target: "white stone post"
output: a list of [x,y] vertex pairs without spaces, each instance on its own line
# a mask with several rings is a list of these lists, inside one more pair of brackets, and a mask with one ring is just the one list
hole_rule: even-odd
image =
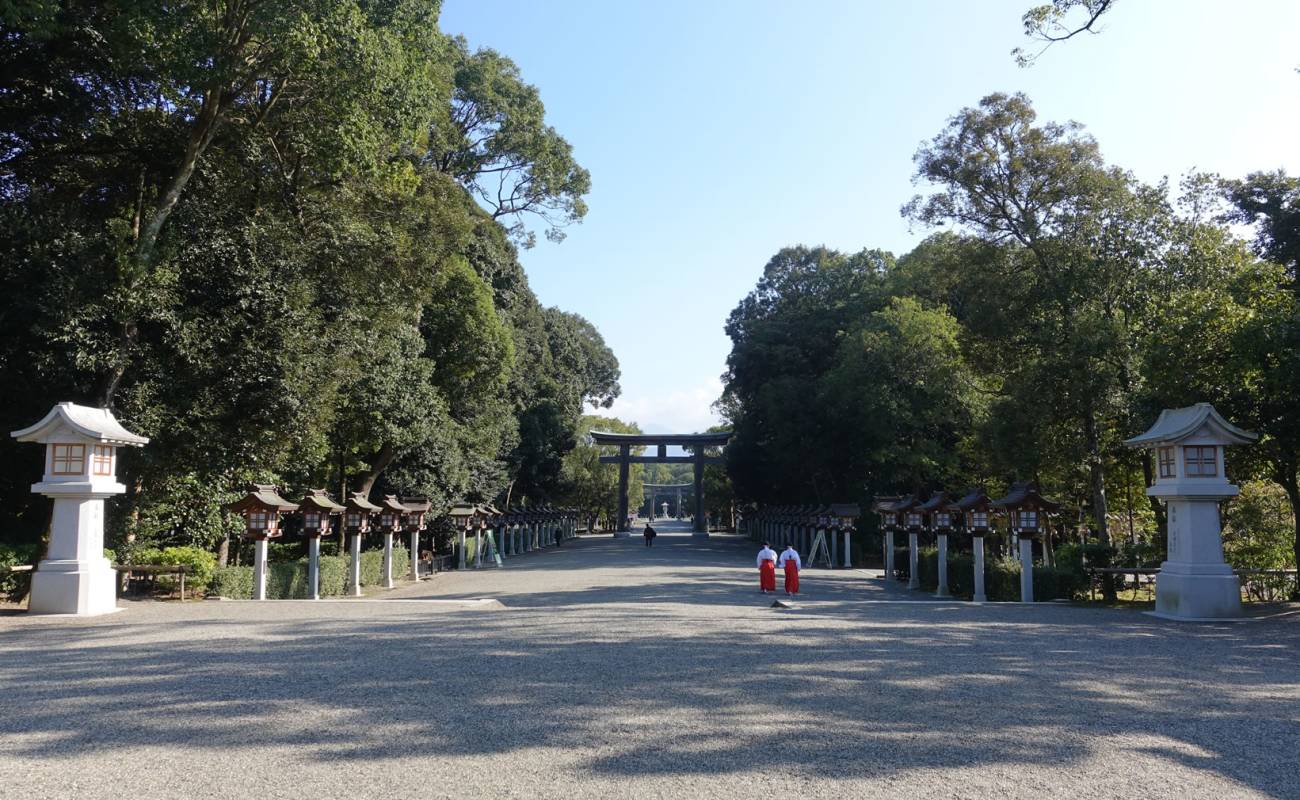
[[1019,545],[1021,565],[1021,574],[1020,578],[1021,588],[1021,602],[1028,603],[1034,602],[1033,583],[1032,537],[1020,536]]
[[360,583],[360,577],[361,533],[358,531],[353,533],[350,545],[350,552],[351,556],[349,568],[350,573],[349,578],[352,595],[356,597],[362,596],[362,589]]
[[843,557],[842,566],[849,569],[852,565],[850,549],[851,533],[851,529],[845,529],[843,532]]
[[919,568],[918,535],[916,532],[909,532],[909,576],[908,589],[919,589]]
[[263,537],[255,540],[254,561],[254,583],[252,600],[266,600],[267,586],[267,554],[268,544],[267,539]]
[[938,585],[935,597],[944,598],[950,597],[948,585],[948,567],[947,563],[948,537],[946,533],[937,532],[938,552],[937,560],[938,572]]
[[419,552],[418,548],[419,542],[419,530],[410,531],[409,541],[410,575],[412,581],[419,581]]
[[458,552],[458,568],[462,570],[466,568],[467,564],[466,545],[466,531],[463,527],[458,530],[458,539],[459,543]]
[[320,600],[319,587],[320,543],[320,536],[309,536],[308,541],[308,598],[314,600]]
[[885,576],[885,580],[892,580],[895,573],[894,531],[891,529],[885,532],[884,556]]
[[389,589],[394,588],[393,573],[393,534],[392,530],[386,530],[384,534],[383,569],[382,579],[384,588]]
[[973,602],[987,602],[985,591],[984,558],[984,541],[983,536],[975,535],[972,540],[973,544],[974,564],[974,587]]

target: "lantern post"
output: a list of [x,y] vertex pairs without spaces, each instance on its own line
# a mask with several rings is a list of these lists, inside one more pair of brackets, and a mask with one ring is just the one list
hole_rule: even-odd
[[255,543],[253,600],[266,600],[267,576],[267,541],[272,538],[277,538],[281,535],[279,514],[297,511],[298,505],[280,496],[276,487],[268,484],[250,484],[245,497],[226,506],[226,510],[241,514],[244,518],[246,529],[244,536]]
[[455,525],[458,535],[458,552],[457,559],[458,569],[465,569],[467,565],[467,533],[474,529],[477,512],[477,506],[466,503],[462,503],[454,505],[449,514]]
[[314,489],[307,492],[298,505],[303,518],[303,532],[308,544],[308,594],[310,599],[319,600],[320,544],[322,536],[328,534],[331,526],[331,517],[342,513],[346,507],[333,501],[324,489]]
[[974,588],[972,600],[976,602],[987,602],[985,587],[985,558],[984,539],[990,529],[989,521],[992,502],[983,488],[972,488],[961,498],[947,507],[962,524],[963,531],[972,537],[973,568],[973,584]]
[[123,446],[141,446],[150,441],[123,428],[109,410],[65,402],[57,404],[36,424],[10,433],[17,441],[46,444],[44,479],[31,486],[31,491],[53,499],[47,551],[32,577],[28,613],[90,616],[116,612],[116,573],[104,553],[104,499],[125,492],[127,488],[116,480],[117,450]]
[[1156,477],[1146,494],[1166,503],[1168,536],[1167,555],[1156,578],[1156,616],[1180,620],[1212,620],[1242,616],[1240,582],[1223,555],[1219,503],[1237,496],[1240,488],[1227,482],[1223,452],[1227,446],[1250,444],[1258,435],[1233,426],[1207,402],[1188,407],[1163,410],[1149,430],[1124,442],[1129,447],[1154,449],[1156,457]]
[[409,536],[409,549],[410,571],[411,581],[419,581],[419,541],[420,533],[425,526],[426,516],[431,508],[431,504],[427,498],[417,497],[408,497],[401,500],[407,512],[404,517],[405,528]]
[[1006,511],[1011,534],[1018,538],[1021,567],[1021,602],[1034,603],[1033,582],[1033,539],[1041,535],[1048,514],[1059,511],[1060,504],[1041,496],[1036,482],[1022,482],[1013,484],[1007,496],[993,501],[991,506]]
[[370,502],[364,493],[354,492],[349,497],[345,505],[344,519],[346,532],[351,535],[350,550],[349,581],[351,594],[358,597],[362,595],[360,580],[360,550],[361,538],[369,529],[372,515],[381,511],[380,507]]
[[386,495],[380,505],[379,526],[383,536],[383,557],[381,578],[384,588],[389,589],[394,588],[393,571],[393,539],[395,534],[403,529],[405,520],[408,510],[398,499],[395,495]]
[[935,491],[929,499],[917,507],[929,531],[935,535],[937,547],[937,568],[938,578],[936,598],[950,598],[948,578],[947,556],[948,552],[948,535],[952,530],[951,513],[948,509],[949,499],[947,492]]

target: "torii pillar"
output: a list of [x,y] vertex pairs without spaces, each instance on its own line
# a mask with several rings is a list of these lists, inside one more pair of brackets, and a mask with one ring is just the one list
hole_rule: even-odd
[[695,448],[693,464],[694,470],[695,513],[694,518],[694,535],[708,537],[707,521],[705,515],[703,485],[703,481],[705,461],[705,450],[702,444]]

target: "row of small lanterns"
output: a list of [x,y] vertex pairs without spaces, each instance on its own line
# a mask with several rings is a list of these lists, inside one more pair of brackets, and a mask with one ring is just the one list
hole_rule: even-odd
[[[344,530],[351,538],[348,584],[351,595],[360,597],[360,539],[375,526],[384,536],[382,581],[385,588],[393,588],[393,537],[402,532],[409,534],[410,579],[419,579],[419,535],[425,528],[431,505],[427,498],[400,498],[387,494],[380,504],[371,503],[365,493],[352,492],[344,504],[336,503],[324,489],[309,490],[297,504],[281,496],[273,484],[250,484],[244,497],[224,507],[229,511],[242,515],[245,521],[245,537],[255,544],[253,599],[266,600],[267,540],[281,536],[281,514],[299,513],[302,519],[302,532],[308,543],[308,598],[319,599],[320,538],[331,531],[331,518],[341,516]],[[499,564],[502,556],[519,554],[577,535],[577,511],[547,507],[518,509],[502,512],[486,504],[457,504],[448,513],[459,533],[459,568],[467,564],[467,536],[474,536],[475,566],[482,566],[485,550]]]
[[[820,532],[828,548],[826,555],[831,565],[839,564],[846,568],[851,566],[851,536],[861,511],[857,504],[840,503],[823,506],[762,506],[744,511],[741,515],[742,523],[753,541],[764,541],[780,549],[790,544],[807,557],[810,566],[816,555],[812,550]],[[844,544],[840,554],[839,540]]]
[[922,533],[934,534],[938,550],[938,597],[948,597],[947,552],[949,534],[970,535],[972,544],[974,579],[973,601],[986,602],[984,574],[984,537],[993,532],[992,521],[995,514],[1005,515],[1011,535],[1018,539],[1021,565],[1021,602],[1033,602],[1033,580],[1032,541],[1045,531],[1047,518],[1058,513],[1062,505],[1043,496],[1035,482],[1014,483],[1006,496],[992,500],[983,488],[970,489],[958,498],[943,491],[935,491],[926,499],[919,493],[903,496],[881,496],[874,499],[872,510],[879,515],[884,536],[883,549],[886,579],[894,575],[894,534],[905,531],[909,538],[909,589],[919,588],[918,539]]

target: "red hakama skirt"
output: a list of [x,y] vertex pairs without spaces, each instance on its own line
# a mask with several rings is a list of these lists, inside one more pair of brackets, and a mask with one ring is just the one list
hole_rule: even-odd
[[764,591],[775,591],[776,586],[774,561],[770,560],[763,560],[759,568],[760,578],[760,589]]
[[787,561],[784,566],[784,587],[786,592],[792,594],[797,594],[799,590],[799,569],[794,561]]

